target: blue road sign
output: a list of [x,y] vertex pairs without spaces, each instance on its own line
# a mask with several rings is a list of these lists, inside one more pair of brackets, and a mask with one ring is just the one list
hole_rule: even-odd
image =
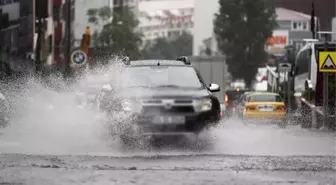
[[85,64],[87,60],[87,56],[86,53],[81,50],[77,50],[73,52],[71,56],[71,59],[74,64],[78,66],[80,66]]

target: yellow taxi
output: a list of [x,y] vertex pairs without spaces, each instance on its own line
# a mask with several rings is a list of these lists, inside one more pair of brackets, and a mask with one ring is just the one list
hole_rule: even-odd
[[245,104],[245,108],[243,114],[243,120],[248,122],[251,121],[256,121],[261,122],[270,121],[275,122],[285,123],[286,113],[286,109],[284,101],[280,95],[276,93],[264,92],[256,92],[249,94],[246,98]]

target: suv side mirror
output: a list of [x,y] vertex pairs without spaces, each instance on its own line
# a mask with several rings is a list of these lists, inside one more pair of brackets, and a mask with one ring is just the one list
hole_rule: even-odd
[[220,90],[220,86],[217,84],[211,83],[209,87],[210,92],[219,92]]

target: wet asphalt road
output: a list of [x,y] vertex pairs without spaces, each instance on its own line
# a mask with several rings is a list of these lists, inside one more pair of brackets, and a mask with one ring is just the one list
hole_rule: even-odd
[[[57,129],[49,125],[43,128],[44,132],[40,133],[31,125],[20,132],[18,128],[0,131],[0,163],[0,183],[25,184],[154,184],[238,184],[244,185],[249,184],[336,184],[336,146],[335,133],[305,130],[293,125],[281,129],[274,125],[244,125],[239,120],[233,119],[222,123],[220,127],[203,134],[196,147],[190,147],[196,143],[190,140],[182,146],[168,146],[158,149],[124,151],[117,140],[108,143],[100,138],[94,139],[97,134],[92,134],[97,125],[90,125],[89,122],[78,125],[74,123],[66,129]],[[32,127],[32,130],[26,129]]]

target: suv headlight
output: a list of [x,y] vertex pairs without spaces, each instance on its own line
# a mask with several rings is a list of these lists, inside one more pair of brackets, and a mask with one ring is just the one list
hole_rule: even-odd
[[142,108],[141,102],[134,100],[125,99],[124,101],[123,99],[121,105],[123,110],[128,112],[132,112],[139,113],[141,112]]
[[206,99],[199,99],[194,101],[194,107],[196,112],[203,112],[208,111],[212,109],[212,100],[208,98]]

